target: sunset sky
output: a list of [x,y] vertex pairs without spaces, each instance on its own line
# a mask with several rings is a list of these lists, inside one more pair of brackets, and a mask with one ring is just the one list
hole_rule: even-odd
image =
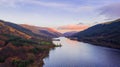
[[100,22],[116,19],[120,17],[120,0],[0,0],[0,19],[4,20],[9,21],[20,24],[27,24],[41,26],[55,27],[64,25],[73,24],[84,23],[82,24],[92,25],[97,23]]

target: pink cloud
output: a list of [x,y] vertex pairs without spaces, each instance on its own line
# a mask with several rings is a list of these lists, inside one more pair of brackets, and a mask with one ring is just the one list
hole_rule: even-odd
[[81,31],[86,29],[90,26],[86,25],[78,25],[72,24],[74,25],[67,25],[59,27],[57,30],[63,33],[65,32],[74,31]]

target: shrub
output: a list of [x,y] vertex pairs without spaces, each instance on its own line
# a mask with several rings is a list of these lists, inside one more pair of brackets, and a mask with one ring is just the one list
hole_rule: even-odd
[[0,63],[6,62],[5,61],[7,57],[6,56],[2,56],[1,58],[0,56]]
[[29,52],[36,54],[41,53],[47,50],[49,50],[49,49],[36,47],[34,48],[29,50]]

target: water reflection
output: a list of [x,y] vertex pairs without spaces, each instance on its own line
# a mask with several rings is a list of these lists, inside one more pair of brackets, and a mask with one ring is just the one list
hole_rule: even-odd
[[120,52],[119,50],[115,50],[108,48],[96,46],[85,43],[74,41],[68,39],[63,37],[59,38],[61,40],[59,41],[54,41],[55,44],[61,43],[62,47],[58,47],[54,50],[51,50],[49,56],[49,58],[45,58],[44,60],[45,64],[44,67],[120,67]]

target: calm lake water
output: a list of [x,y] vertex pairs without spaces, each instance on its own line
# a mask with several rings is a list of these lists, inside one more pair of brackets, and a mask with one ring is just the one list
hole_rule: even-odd
[[59,41],[54,41],[55,44],[61,44],[62,46],[63,47],[58,47],[54,49],[51,50],[49,54],[49,56],[44,59],[44,63],[45,63],[43,67],[120,67],[120,50],[118,50],[110,48],[103,47],[91,45],[86,43],[76,41],[70,40],[66,38],[62,37],[58,38],[61,40]]

